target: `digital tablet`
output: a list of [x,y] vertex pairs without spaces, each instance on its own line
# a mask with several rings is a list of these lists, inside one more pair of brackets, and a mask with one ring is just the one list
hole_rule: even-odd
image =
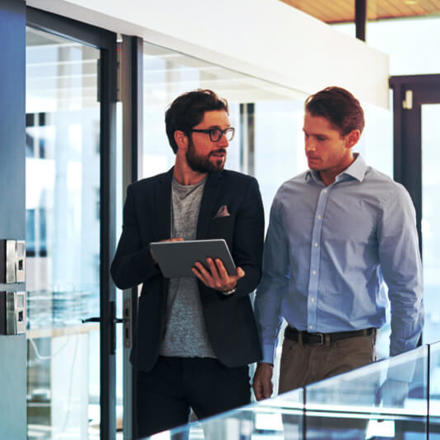
[[214,259],[218,258],[221,259],[229,275],[236,275],[236,267],[233,260],[226,242],[224,239],[209,239],[207,240],[194,240],[167,242],[154,242],[150,243],[150,248],[158,264],[165,278],[194,277],[192,269],[197,261],[207,266],[206,259],[209,257]]

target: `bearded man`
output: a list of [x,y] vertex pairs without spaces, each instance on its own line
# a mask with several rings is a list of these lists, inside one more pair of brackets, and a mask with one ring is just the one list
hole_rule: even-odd
[[[166,173],[138,181],[128,187],[124,210],[123,229],[111,270],[114,282],[121,290],[143,284],[139,301],[135,339],[131,359],[137,373],[137,436],[141,437],[187,423],[191,407],[199,419],[250,403],[250,385],[248,364],[262,359],[259,340],[249,295],[260,282],[264,227],[264,213],[258,184],[255,178],[224,169],[229,143],[235,134],[228,117],[228,103],[209,90],[196,90],[177,97],[167,111],[165,118],[168,140],[176,156],[174,167]],[[221,260],[208,259],[204,265],[197,263],[193,269],[194,277],[165,279],[149,250],[149,243],[157,241],[223,238],[227,243],[237,267],[235,274],[229,276]]]

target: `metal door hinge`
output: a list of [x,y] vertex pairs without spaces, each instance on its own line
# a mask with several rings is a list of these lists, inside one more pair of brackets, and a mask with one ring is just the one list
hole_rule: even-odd
[[411,90],[406,90],[405,93],[405,98],[402,102],[402,105],[403,109],[410,110],[413,108],[413,91]]

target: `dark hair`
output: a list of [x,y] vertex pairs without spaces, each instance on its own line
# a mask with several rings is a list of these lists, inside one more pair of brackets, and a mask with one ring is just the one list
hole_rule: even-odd
[[212,90],[204,89],[197,90],[188,92],[181,95],[174,100],[167,110],[165,114],[166,133],[171,147],[176,154],[177,150],[177,145],[174,138],[174,132],[181,129],[188,137],[190,134],[190,130],[202,121],[205,112],[209,111],[222,110],[229,112],[227,100],[220,98]]
[[334,126],[338,129],[341,135],[345,135],[349,133],[353,130],[358,129],[362,133],[365,124],[364,119],[364,112],[358,100],[348,91],[339,87],[328,87],[310,96],[305,100],[305,110],[313,116],[320,116],[325,118]]

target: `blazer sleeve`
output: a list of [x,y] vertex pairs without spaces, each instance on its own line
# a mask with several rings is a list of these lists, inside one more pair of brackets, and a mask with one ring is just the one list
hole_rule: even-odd
[[260,281],[262,272],[262,259],[264,236],[264,212],[262,200],[257,180],[252,178],[245,194],[236,218],[233,240],[233,248],[232,252],[235,263],[245,271],[245,276],[237,282],[237,291],[230,297],[244,296],[254,291]]
[[127,190],[127,195],[124,207],[123,216],[123,229],[111,267],[111,275],[117,287],[121,289],[126,289],[134,287],[152,278],[161,274],[160,270],[151,255],[149,248],[142,243],[139,224],[137,220],[135,204],[135,195],[131,184]]

